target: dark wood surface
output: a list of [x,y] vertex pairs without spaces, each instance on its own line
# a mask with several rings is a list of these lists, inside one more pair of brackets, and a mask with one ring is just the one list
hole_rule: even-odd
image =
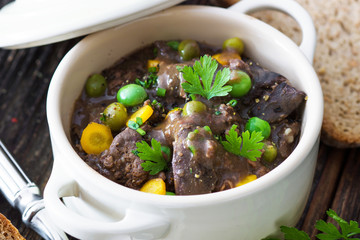
[[[58,64],[66,52],[82,38],[78,38],[44,46],[17,50],[10,50],[0,49],[0,137],[29,177],[33,181],[43,190],[49,177],[53,161],[45,109],[48,86],[52,76]],[[326,212],[329,208],[334,209],[343,219],[360,221],[360,149],[337,149],[321,144],[318,159],[314,181],[308,203],[302,217],[296,227],[309,233],[314,240],[316,232],[314,225],[317,219],[327,220]],[[20,213],[12,207],[0,193],[0,212],[10,219],[26,239],[41,239],[38,235],[22,223]],[[186,4],[200,4],[215,5],[216,1],[187,1]],[[11,1],[5,0],[0,0],[0,7]]]

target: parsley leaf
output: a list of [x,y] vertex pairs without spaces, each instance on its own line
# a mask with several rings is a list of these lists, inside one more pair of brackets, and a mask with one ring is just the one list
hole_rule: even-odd
[[261,142],[263,139],[261,132],[257,132],[255,131],[250,134],[249,131],[245,131],[239,137],[238,134],[235,130],[238,126],[233,124],[228,134],[224,135],[227,141],[220,141],[226,150],[236,155],[244,157],[252,161],[256,161],[256,157],[257,158],[261,156],[261,151],[259,150],[263,148],[263,143]]
[[[350,238],[356,234],[360,234],[360,230],[358,222],[354,221],[350,221],[349,223],[343,219],[338,216],[334,210],[330,209],[326,212],[329,217],[331,217],[340,225],[341,233],[334,224],[320,220],[317,221],[315,226],[321,233],[316,235],[317,239],[324,240],[341,240],[339,239],[348,240],[352,239],[355,240],[359,240],[359,238]],[[284,234],[284,240],[311,240],[307,233],[299,230],[293,227],[280,226],[281,230]],[[274,238],[269,237],[261,240],[279,240],[278,238]]]
[[232,126],[229,132],[225,137],[227,141],[221,141],[222,144],[226,150],[236,155],[240,155],[240,151],[241,147],[242,139],[235,130],[237,127],[237,125],[232,125]]
[[301,231],[293,227],[291,227],[281,226],[280,228],[283,233],[284,233],[285,239],[291,240],[310,240],[310,238],[307,233],[306,233],[303,231]]
[[261,142],[264,138],[260,132],[253,131],[250,135],[250,131],[246,131],[242,133],[243,143],[240,154],[244,157],[247,158],[252,161],[256,161],[256,158],[260,157],[261,153],[260,149],[262,149],[264,144],[264,143]]
[[[294,227],[281,226],[280,229],[282,230],[280,231],[284,233],[284,239],[287,240],[311,240],[309,236],[306,232],[302,231],[299,230]],[[261,240],[281,240],[278,238],[266,237],[268,238],[264,238]]]
[[317,238],[323,240],[342,239],[346,239],[344,240],[350,239],[351,236],[358,234],[360,234],[360,229],[358,223],[355,221],[350,221],[350,223],[349,223],[337,215],[335,211],[331,209],[327,210],[327,215],[332,218],[339,224],[341,231],[341,232],[331,223],[326,223],[325,221],[321,220],[317,221],[316,225],[315,226],[319,231],[323,232],[316,235]]
[[138,142],[136,144],[137,150],[136,148],[137,154],[137,156],[144,161],[141,165],[143,167],[144,171],[150,171],[150,175],[154,175],[167,168],[167,163],[163,156],[161,149],[161,143],[156,140],[152,138],[151,141],[151,148],[148,143],[144,141]]
[[316,222],[316,228],[322,232],[324,232],[316,235],[318,239],[331,240],[342,239],[342,235],[335,226],[331,223],[327,223],[323,220],[320,220]]
[[218,64],[216,60],[211,58],[210,56],[205,55],[200,57],[200,61],[196,61],[192,67],[188,66],[184,66],[183,68],[179,67],[178,66],[177,70],[183,73],[183,77],[187,81],[181,84],[185,92],[192,94],[198,94],[208,99],[217,96],[225,96],[232,90],[232,86],[223,86],[228,82],[230,78],[230,70],[227,68],[218,71],[215,77],[214,82],[213,80],[216,69],[217,71]]
[[342,234],[347,237],[354,236],[352,235],[360,234],[360,230],[359,225],[356,221],[352,221],[352,219],[348,224],[348,222],[338,216],[334,210],[330,209],[327,211],[327,215],[334,219],[339,225],[342,231]]

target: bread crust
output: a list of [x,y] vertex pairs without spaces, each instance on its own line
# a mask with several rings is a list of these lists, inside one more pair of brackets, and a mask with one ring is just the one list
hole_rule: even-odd
[[17,228],[13,225],[12,224],[4,215],[0,213],[0,240],[25,240],[19,232]]
[[[321,137],[322,142],[328,145],[340,148],[360,147],[360,112],[360,13],[360,6],[356,0],[345,0],[341,1],[337,0],[318,1],[308,0],[295,0],[299,3],[307,10],[312,17],[317,31],[317,46],[314,58],[314,68],[317,73],[322,87],[324,98],[324,114]],[[278,12],[267,10],[250,14],[273,26],[295,41],[297,43],[301,43],[301,31],[297,23],[290,17]],[[220,0],[222,4],[227,3],[228,5],[232,4],[235,0]]]

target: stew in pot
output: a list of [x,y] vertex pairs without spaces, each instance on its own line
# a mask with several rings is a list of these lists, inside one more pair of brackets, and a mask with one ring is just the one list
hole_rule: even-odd
[[72,144],[79,155],[86,163],[102,175],[115,182],[133,189],[159,194],[188,195],[210,193],[234,188],[256,179],[269,172],[287,158],[297,145],[300,132],[302,110],[306,101],[306,94],[294,88],[284,76],[263,68],[243,54],[244,45],[239,37],[225,40],[222,47],[215,47],[192,40],[174,41],[157,41],[121,59],[111,67],[89,77],[83,91],[74,106],[71,129]]

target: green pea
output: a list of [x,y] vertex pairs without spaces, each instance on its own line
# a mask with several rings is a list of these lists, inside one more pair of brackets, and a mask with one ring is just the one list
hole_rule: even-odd
[[244,46],[243,42],[240,38],[236,37],[232,38],[230,38],[224,41],[223,44],[223,49],[226,50],[233,50],[237,51],[240,55],[242,54],[244,50]]
[[257,117],[253,117],[249,119],[245,126],[245,130],[248,130],[249,132],[258,131],[256,132],[261,132],[264,139],[266,139],[270,136],[271,130],[270,124],[268,122]]
[[262,157],[263,159],[264,160],[270,163],[274,161],[276,159],[277,155],[277,149],[275,145],[276,144],[270,143],[272,144],[264,144],[264,150],[265,150]]
[[183,108],[183,115],[185,116],[190,115],[196,113],[200,113],[206,111],[207,108],[206,108],[205,104],[199,101],[190,101],[186,103]]
[[107,84],[106,80],[102,75],[98,74],[93,74],[88,78],[86,82],[85,87],[86,92],[89,97],[98,97],[103,95],[107,87]]
[[252,86],[252,82],[248,74],[242,71],[238,70],[232,70],[230,75],[230,79],[227,84],[232,86],[232,90],[230,91],[230,95],[233,97],[241,97],[247,94],[250,90]]
[[119,89],[117,93],[117,98],[118,102],[122,103],[126,107],[139,105],[139,104],[143,103],[146,98],[147,98],[147,94],[144,88],[143,87],[136,84],[128,84]]
[[190,60],[194,58],[198,58],[200,55],[200,48],[197,42],[193,40],[184,40],[182,41],[181,41],[178,47],[178,51],[182,60],[186,61]]
[[114,102],[107,106],[104,111],[102,115],[101,120],[105,125],[109,126],[111,130],[116,131],[122,130],[120,129],[125,126],[128,116],[126,107],[122,104],[117,102]]

